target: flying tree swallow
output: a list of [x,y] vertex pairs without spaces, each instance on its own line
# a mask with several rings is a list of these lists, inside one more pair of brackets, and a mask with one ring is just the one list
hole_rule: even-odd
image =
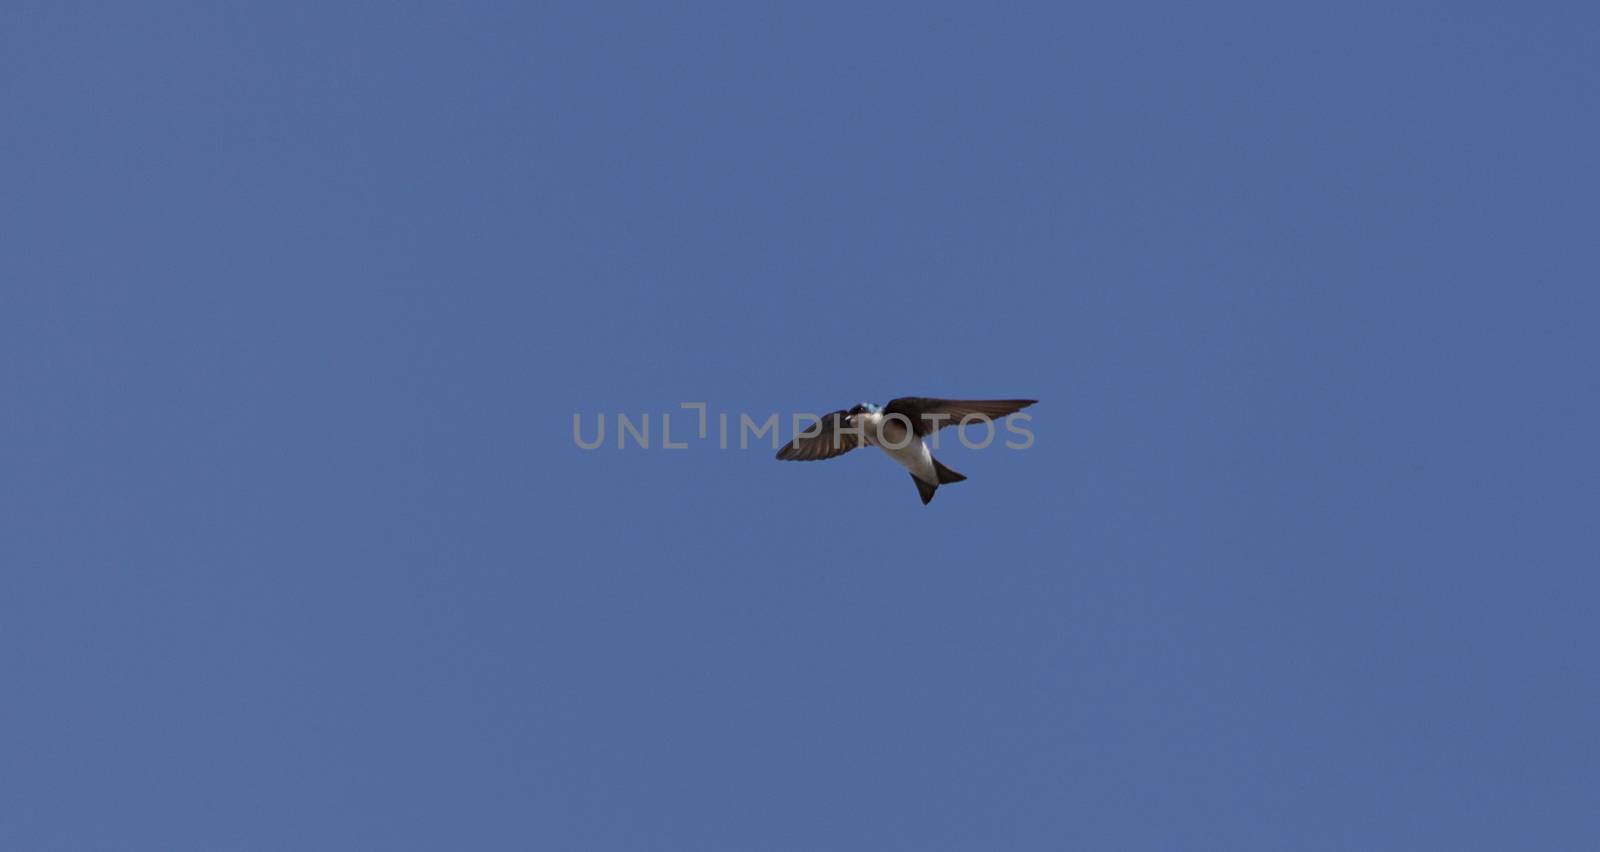
[[960,400],[903,396],[890,401],[886,406],[864,403],[824,415],[816,424],[798,434],[775,455],[778,460],[808,461],[830,459],[861,446],[876,446],[909,471],[924,505],[930,502],[939,485],[963,481],[966,477],[950,469],[934,458],[923,439],[944,427],[961,423],[964,418],[999,419],[1034,404],[1036,400],[1020,399],[998,400]]

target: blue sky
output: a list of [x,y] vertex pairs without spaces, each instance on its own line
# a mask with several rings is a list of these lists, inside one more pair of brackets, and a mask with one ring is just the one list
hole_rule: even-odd
[[[0,846],[13,849],[1348,850],[1591,848],[1600,837],[1596,577],[1600,176],[1596,12],[1581,4],[1381,4],[1289,10],[1280,4],[956,5],[14,3],[0,14],[0,496]],[[1036,397],[1031,450],[940,450],[968,479],[922,507],[903,471],[870,452],[813,464],[777,463],[766,449],[578,450],[571,415],[653,414],[703,400],[716,412],[815,412],[902,395]]]

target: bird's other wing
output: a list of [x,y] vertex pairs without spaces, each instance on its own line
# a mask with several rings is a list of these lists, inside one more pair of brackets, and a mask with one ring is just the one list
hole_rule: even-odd
[[799,433],[775,455],[777,459],[802,461],[823,460],[840,455],[861,445],[860,434],[842,431],[845,424],[846,411],[840,410],[822,416],[819,421]]
[[909,420],[916,435],[923,436],[930,434],[938,428],[959,424],[963,418],[976,415],[994,419],[1002,418],[1033,404],[1038,400],[1024,399],[986,400],[965,400],[913,397],[902,397],[890,401],[884,409],[885,416],[900,414]]

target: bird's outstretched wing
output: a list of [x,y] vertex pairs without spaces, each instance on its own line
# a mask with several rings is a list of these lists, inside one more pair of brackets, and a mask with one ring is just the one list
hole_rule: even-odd
[[1002,418],[1038,401],[1027,399],[985,400],[965,400],[913,397],[902,397],[890,401],[884,409],[885,416],[900,414],[909,420],[916,435],[925,436],[943,427],[959,424],[963,418],[976,415],[994,419]]
[[791,442],[778,451],[776,458],[780,460],[808,461],[829,459],[861,446],[860,434],[840,431],[845,424],[846,411],[840,410],[822,416],[818,422],[797,434]]

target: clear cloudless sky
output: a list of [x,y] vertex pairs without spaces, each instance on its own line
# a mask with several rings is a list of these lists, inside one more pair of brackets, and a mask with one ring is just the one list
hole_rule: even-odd
[[[1483,850],[1600,848],[1600,628],[1596,628],[1600,318],[1600,13],[1582,3],[1220,4],[92,3],[11,0],[0,16],[0,848],[11,850]],[[812,465],[775,462],[772,447],[660,449],[660,416],[691,400],[727,413],[817,412],[899,396],[1034,397],[1031,450],[941,448],[967,480],[922,506],[906,474],[873,451]],[[573,414],[651,416],[652,448],[579,450]],[[678,413],[673,438],[693,438],[693,413]]]

